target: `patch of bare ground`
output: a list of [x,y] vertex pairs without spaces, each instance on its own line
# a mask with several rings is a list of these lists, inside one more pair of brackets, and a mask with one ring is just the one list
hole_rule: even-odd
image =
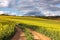
[[34,40],[52,40],[50,38],[42,34],[32,30],[30,30],[30,31],[34,37]]
[[17,32],[16,33],[12,39],[10,40],[26,40],[25,35],[21,29],[17,27],[16,28]]
[[[33,36],[34,40],[52,40],[50,38],[42,34],[35,31],[29,29],[30,32]],[[16,33],[12,39],[10,40],[26,40],[25,34],[23,32],[20,28],[16,27],[17,32]]]

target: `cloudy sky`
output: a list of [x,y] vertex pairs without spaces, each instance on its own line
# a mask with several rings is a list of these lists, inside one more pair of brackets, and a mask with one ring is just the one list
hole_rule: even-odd
[[9,12],[11,14],[18,15],[22,15],[27,13],[31,11],[39,11],[43,14],[47,16],[51,15],[49,16],[53,15],[51,16],[60,15],[60,0],[0,0],[0,13]]

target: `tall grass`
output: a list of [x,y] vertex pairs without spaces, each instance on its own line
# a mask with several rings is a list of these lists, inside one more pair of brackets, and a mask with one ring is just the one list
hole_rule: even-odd
[[14,23],[9,21],[4,21],[6,20],[2,21],[0,19],[0,40],[10,40],[10,38],[14,35],[15,31],[15,24]]

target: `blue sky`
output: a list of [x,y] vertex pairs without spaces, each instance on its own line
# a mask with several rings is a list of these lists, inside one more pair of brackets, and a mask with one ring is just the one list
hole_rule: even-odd
[[60,4],[55,5],[60,8]]
[[0,0],[0,11],[5,12],[9,13],[8,12],[10,13],[8,14],[19,15],[17,16],[27,14],[32,11],[40,11],[42,15],[43,14],[47,16],[51,16],[60,15],[60,0]]

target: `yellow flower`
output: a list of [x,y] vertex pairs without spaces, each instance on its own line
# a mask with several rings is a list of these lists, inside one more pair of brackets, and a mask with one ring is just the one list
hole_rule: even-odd
[[1,30],[3,30],[2,27]]

